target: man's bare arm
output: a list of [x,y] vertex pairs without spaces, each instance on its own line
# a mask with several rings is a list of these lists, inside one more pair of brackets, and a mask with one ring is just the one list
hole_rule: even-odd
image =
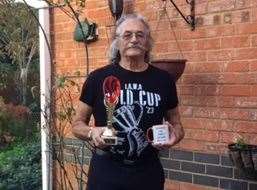
[[90,130],[89,124],[90,118],[92,114],[92,108],[88,105],[80,101],[77,109],[76,110],[76,114],[73,120],[72,127],[72,132],[74,135],[76,137],[83,140],[89,140],[88,138],[88,134]]
[[[101,136],[104,131],[106,127],[99,127],[101,126],[95,127],[90,127],[89,124],[90,118],[92,114],[92,107],[82,102],[79,102],[78,108],[77,108],[75,117],[74,118],[72,126],[72,132],[74,135],[76,137],[83,140],[92,141],[95,146],[101,148],[105,147],[105,143]],[[91,135],[88,134],[91,133]]]

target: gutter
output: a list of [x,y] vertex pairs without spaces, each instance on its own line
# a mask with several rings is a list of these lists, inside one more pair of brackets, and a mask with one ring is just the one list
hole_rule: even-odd
[[[52,171],[53,167],[52,160],[51,148],[50,129],[49,131],[50,126],[48,121],[46,121],[50,119],[50,108],[49,104],[51,103],[51,64],[50,53],[46,41],[45,36],[40,28],[39,36],[40,52],[40,88],[41,114],[41,144],[42,166],[42,190],[52,190]],[[44,30],[47,37],[48,42],[50,42],[50,20],[49,9],[41,8],[39,11],[39,21]],[[49,6],[44,2],[41,2],[43,6],[40,7],[45,7]]]

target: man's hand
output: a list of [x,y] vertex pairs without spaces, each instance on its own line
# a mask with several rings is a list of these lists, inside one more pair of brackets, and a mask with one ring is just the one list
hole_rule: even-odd
[[167,125],[168,125],[169,129],[169,141],[167,143],[157,144],[153,144],[151,145],[159,150],[167,149],[170,148],[175,145],[178,140],[179,140],[174,129],[174,128],[175,127],[168,122],[163,123]]
[[[72,132],[74,135],[76,137],[82,140],[88,141],[91,140],[94,145],[99,148],[103,148],[106,146],[107,146],[101,137],[106,127],[101,126],[95,127],[90,127],[89,124],[90,118],[92,114],[92,107],[82,102],[79,102],[79,104],[76,110],[76,114],[74,118],[73,119],[72,128]],[[90,136],[89,138],[89,132],[90,134],[91,132]]]
[[103,139],[102,137],[101,139],[101,136],[106,128],[107,127],[92,127],[91,138],[91,139],[94,145],[98,148],[105,148],[107,146]]

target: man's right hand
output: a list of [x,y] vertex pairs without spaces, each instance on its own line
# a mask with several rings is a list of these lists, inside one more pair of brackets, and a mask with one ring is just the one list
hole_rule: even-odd
[[91,139],[94,145],[98,148],[105,148],[107,146],[103,139],[102,137],[101,139],[101,136],[106,128],[107,127],[92,127],[91,138],[93,139]]

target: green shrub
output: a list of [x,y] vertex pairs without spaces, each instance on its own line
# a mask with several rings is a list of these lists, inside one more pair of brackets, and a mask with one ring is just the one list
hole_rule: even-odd
[[41,190],[41,156],[40,141],[34,141],[32,142],[17,142],[13,145],[9,147],[6,151],[0,153],[0,190]]
[[7,144],[14,139],[18,138],[30,138],[30,136],[38,130],[37,126],[37,122],[40,122],[39,121],[39,118],[36,118],[38,121],[33,118],[35,120],[32,120],[31,116],[31,112],[29,108],[25,106],[19,105],[14,105],[11,103],[7,104],[6,105],[2,97],[0,95],[0,146],[6,144]]

